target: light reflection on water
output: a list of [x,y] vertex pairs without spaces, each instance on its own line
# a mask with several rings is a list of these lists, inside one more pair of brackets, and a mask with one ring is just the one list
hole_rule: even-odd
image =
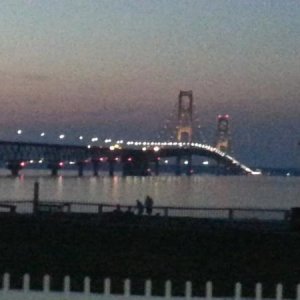
[[74,174],[53,178],[40,172],[38,176],[26,175],[16,178],[0,175],[0,200],[28,200],[33,198],[33,185],[35,181],[40,181],[40,199],[45,200],[52,200],[71,201],[116,203],[134,205],[136,199],[144,199],[146,195],[150,195],[154,200],[156,205],[179,206],[191,206],[196,207],[200,206],[219,207],[251,207],[274,208],[289,208],[300,205],[299,193],[300,177],[276,177],[254,176],[205,176],[177,177],[168,175],[156,177],[112,177],[104,176],[79,178]]

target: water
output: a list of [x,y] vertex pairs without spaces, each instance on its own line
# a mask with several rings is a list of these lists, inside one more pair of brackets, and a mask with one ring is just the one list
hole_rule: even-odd
[[125,177],[117,176],[113,178],[104,175],[97,178],[88,176],[79,178],[72,173],[68,173],[63,176],[52,178],[41,171],[40,173],[26,173],[18,178],[14,178],[1,174],[0,179],[0,200],[29,200],[33,198],[33,186],[35,181],[40,181],[40,200],[77,201],[98,203],[102,202],[116,204],[135,205],[135,199],[144,199],[147,194],[154,199],[155,205],[173,206],[210,207],[224,208],[222,207],[275,208],[288,209],[295,206],[300,206],[299,188],[300,184],[300,177],[247,176],[207,176],[177,177],[168,175],[156,177]]

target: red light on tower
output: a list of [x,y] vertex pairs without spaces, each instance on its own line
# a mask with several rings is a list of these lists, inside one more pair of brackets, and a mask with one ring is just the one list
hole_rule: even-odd
[[229,114],[223,115],[219,114],[217,117],[218,120],[223,119],[229,119]]
[[21,163],[20,161],[20,167],[22,167],[22,168],[26,166],[26,164],[23,160]]
[[130,158],[129,156],[127,160],[129,161],[127,162],[129,162],[133,161],[132,160],[131,156]]
[[63,162],[59,162],[59,167],[63,167],[64,165],[64,163]]

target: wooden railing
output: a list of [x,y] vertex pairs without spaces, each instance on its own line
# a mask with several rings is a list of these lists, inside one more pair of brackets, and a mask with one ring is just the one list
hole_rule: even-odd
[[[161,206],[155,205],[152,209],[151,216],[170,217],[210,218],[232,220],[244,219],[261,220],[280,220],[285,221],[289,219],[290,214],[290,210],[284,209],[249,208],[242,208],[226,207],[222,208],[208,207],[195,207],[173,206]],[[120,214],[139,215],[138,208],[134,205],[86,202],[66,201],[40,200],[38,204],[38,213],[60,213],[103,214],[107,214],[116,212]],[[8,200],[0,202],[0,208],[9,208],[9,212],[26,213],[33,213],[33,200]],[[147,216],[145,209],[141,215]]]

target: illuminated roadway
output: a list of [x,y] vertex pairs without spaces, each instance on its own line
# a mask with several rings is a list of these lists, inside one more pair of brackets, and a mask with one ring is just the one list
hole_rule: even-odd
[[255,171],[241,163],[231,156],[209,145],[198,143],[164,142],[130,141],[121,141],[113,142],[107,139],[102,146],[90,145],[86,146],[80,145],[72,145],[54,144],[23,142],[0,141],[0,161],[6,163],[8,168],[16,175],[20,169],[24,168],[29,164],[47,164],[48,168],[56,171],[61,168],[66,164],[76,164],[82,168],[84,164],[92,163],[96,168],[98,163],[103,162],[108,162],[110,166],[112,175],[114,170],[114,164],[119,162],[128,167],[135,163],[135,167],[144,164],[146,169],[148,162],[158,162],[162,158],[176,157],[180,165],[180,159],[189,159],[193,156],[207,157],[228,168],[235,174],[245,174],[256,175],[261,173]]

